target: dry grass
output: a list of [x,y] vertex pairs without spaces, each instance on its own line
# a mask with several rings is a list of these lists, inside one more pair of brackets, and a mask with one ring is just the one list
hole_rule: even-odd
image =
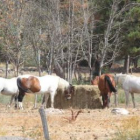
[[0,123],[0,136],[5,136],[7,133],[8,132],[4,130],[2,126],[2,123]]
[[[73,111],[73,115],[72,116],[72,112],[68,110],[64,110],[64,114],[48,114],[47,117],[49,131],[50,139],[53,140],[61,139],[68,140],[84,140],[86,139],[91,140],[95,139],[102,140],[109,140],[113,138],[113,140],[119,140],[132,139],[134,140],[135,138],[140,139],[140,121],[139,123],[140,118],[139,113],[140,115],[140,110],[138,109],[134,109],[130,108],[129,111],[130,111],[130,115],[126,116],[114,115],[110,113],[112,109],[88,109],[82,110],[83,112],[76,118],[76,113],[77,114],[79,110],[74,109]],[[41,121],[38,111],[39,110],[32,110],[33,105],[34,97],[33,95],[27,95],[24,100],[24,106],[25,110],[16,110],[12,109],[6,110],[6,108],[4,105],[0,105],[0,136],[22,136],[32,138],[36,140],[44,140],[44,138]],[[68,119],[77,118],[72,123],[70,123],[63,118],[70,118]],[[121,102],[118,106],[125,107],[124,103]],[[35,72],[31,74],[38,75],[38,74],[39,73]],[[137,98],[137,103],[139,103],[139,101]],[[38,107],[41,106],[39,102]]]
[[75,110],[71,109],[71,117],[64,117],[64,119],[65,119],[70,123],[74,122],[74,120],[75,122],[77,118],[80,113],[84,113],[83,112],[82,110],[79,110],[75,112],[73,111]]
[[[43,130],[42,126],[37,126],[35,127],[29,131],[28,132],[28,128],[27,130],[26,128],[24,133],[26,133],[22,136],[26,138],[28,137],[36,140],[44,140],[44,137]],[[24,127],[24,126],[23,125],[23,127]]]
[[116,134],[116,138],[115,136],[114,140],[139,140],[140,138],[140,121],[138,116],[134,116],[128,119],[123,121],[122,123],[122,127],[120,128],[118,128],[118,132]]
[[[118,139],[117,140],[122,137],[119,136],[125,135],[124,134],[123,132],[135,133],[133,132],[137,132],[138,135],[138,131],[134,131],[139,129],[139,125],[140,115],[139,117],[140,110],[134,109],[130,109],[130,115],[126,116],[115,115],[111,114],[111,109],[85,109],[81,111],[84,112],[80,114],[75,120],[70,123],[63,118],[71,118],[76,116],[79,110],[77,110],[73,109],[73,114],[72,116],[72,111],[68,110],[63,110],[63,112],[61,113],[51,114],[47,114],[47,119],[50,139],[53,140],[61,139],[68,140],[84,140],[86,139],[91,140],[95,139],[104,140],[109,140],[112,138],[116,139],[114,138],[118,137]],[[43,135],[42,125],[40,117],[38,110],[32,110],[29,108],[24,109],[26,110],[15,110],[11,108],[10,110],[5,110],[5,106],[0,105],[0,136],[17,136],[28,137],[37,140],[44,140],[44,133]]]

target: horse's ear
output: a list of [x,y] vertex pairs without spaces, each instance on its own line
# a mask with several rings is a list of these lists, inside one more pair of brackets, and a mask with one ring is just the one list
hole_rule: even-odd
[[70,87],[70,88],[74,89],[74,85],[70,84],[69,83]]
[[71,84],[70,83],[70,87],[74,90],[75,86]]
[[70,86],[70,91],[73,96],[75,92],[75,86],[71,84],[69,84]]
[[115,73],[111,76],[113,76],[114,79],[116,77],[116,73]]
[[70,85],[69,83],[70,87],[74,86],[70,83]]

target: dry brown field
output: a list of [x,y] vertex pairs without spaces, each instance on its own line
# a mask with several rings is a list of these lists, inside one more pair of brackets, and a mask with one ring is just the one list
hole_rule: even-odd
[[[138,134],[140,133],[136,132],[140,130],[140,103],[138,99],[137,102],[137,107],[135,108],[132,107],[132,103],[130,103],[130,107],[126,109],[129,111],[129,114],[127,115],[114,114],[110,112],[114,107],[114,106],[113,102],[109,109],[82,109],[82,113],[80,113],[75,121],[68,121],[71,116],[71,110],[70,108],[58,111],[51,113],[46,113],[47,117],[46,117],[48,124],[48,128],[49,132],[50,140],[115,140],[124,139],[125,140],[125,137],[126,133]],[[24,102],[24,110],[15,110],[13,106],[9,109],[6,108],[5,104],[0,104],[0,136],[20,136],[26,138],[30,138],[36,140],[44,140],[42,125],[40,116],[38,110],[38,109],[32,109],[33,105],[33,99],[28,99],[28,102]],[[121,103],[117,106],[125,108],[125,103]],[[76,112],[80,109],[73,109],[73,112],[78,113]],[[39,108],[40,104],[38,104],[38,108]],[[135,74],[138,75],[139,77],[139,74]],[[139,95],[136,96],[139,97]],[[113,100],[113,95],[112,98]]]
[[[82,113],[80,113],[75,121],[69,121],[69,117],[71,120],[71,111],[70,109],[58,110],[57,108],[56,112],[47,112],[46,115],[47,115],[46,120],[47,118],[49,132],[50,140],[110,140],[114,139],[120,135],[120,131],[122,134],[129,131],[133,131],[138,129],[140,126],[139,127],[140,121],[140,107],[137,103],[137,108],[133,108],[131,104],[130,105],[130,106],[127,110],[129,111],[129,115],[112,114],[111,111],[112,110],[114,105],[113,105],[108,109],[82,109]],[[20,136],[26,138],[31,138],[35,140],[44,140],[42,125],[40,116],[38,110],[39,109],[32,109],[33,105],[33,103],[29,104],[28,102],[28,104],[24,104],[24,110],[16,110],[12,107],[8,110],[5,105],[1,104],[0,107],[0,136]],[[73,109],[73,112],[76,113],[80,109]],[[119,104],[119,107],[125,107],[125,105],[123,104]]]

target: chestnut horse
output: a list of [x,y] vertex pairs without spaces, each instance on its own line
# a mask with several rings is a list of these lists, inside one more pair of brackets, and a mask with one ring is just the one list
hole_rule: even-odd
[[[69,99],[71,98],[71,94],[73,91],[73,86],[68,82],[65,80],[57,76],[49,75],[44,76],[40,77],[29,75],[22,75],[17,78],[17,84],[19,91],[18,100],[19,104],[19,108],[23,109],[22,104],[22,103],[25,93],[40,94],[44,94],[45,98],[45,103],[47,104],[48,99],[50,94],[51,98],[51,107],[54,108],[54,98],[56,94],[57,89],[61,89],[64,93],[67,99]],[[44,103],[43,101],[42,104]]]
[[110,74],[103,74],[100,76],[96,76],[95,79],[94,79],[90,82],[94,85],[98,85],[98,87],[100,91],[100,93],[102,97],[103,104],[103,108],[108,107],[109,107],[110,99],[110,97],[113,91],[115,94],[115,104],[117,107],[116,98],[116,94],[117,90],[115,88],[116,84],[115,83],[114,77]]

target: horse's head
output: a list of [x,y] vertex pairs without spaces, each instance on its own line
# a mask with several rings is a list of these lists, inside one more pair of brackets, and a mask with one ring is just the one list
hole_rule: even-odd
[[65,89],[64,92],[66,99],[68,99],[68,100],[72,98],[72,96],[74,93],[74,86],[70,84],[69,84],[68,88]]
[[91,79],[91,84],[94,85],[98,85],[99,81],[99,76],[96,76],[92,81]]
[[114,77],[115,83],[118,84],[119,84],[120,80],[120,79],[124,79],[125,76],[126,78],[126,74],[118,73],[120,74],[115,74]]

